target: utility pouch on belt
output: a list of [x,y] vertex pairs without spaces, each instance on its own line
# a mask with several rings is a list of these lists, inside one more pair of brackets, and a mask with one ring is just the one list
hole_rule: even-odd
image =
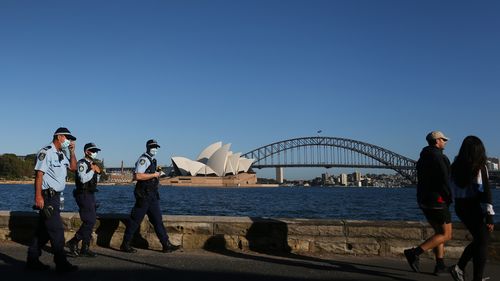
[[43,205],[45,206],[41,209],[34,205],[31,207],[35,210],[40,210],[44,217],[48,219],[52,216],[54,212],[54,208],[50,205]]
[[43,213],[46,218],[48,219],[52,216],[54,212],[54,208],[50,205],[45,205],[43,209],[42,210]]
[[56,192],[54,189],[50,188],[47,188],[49,189],[42,190],[42,195],[48,198],[52,198],[53,197],[60,192]]

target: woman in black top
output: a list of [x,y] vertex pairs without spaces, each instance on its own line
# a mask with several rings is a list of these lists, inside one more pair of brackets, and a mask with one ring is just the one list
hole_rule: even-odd
[[451,185],[455,200],[455,210],[457,215],[473,236],[473,240],[464,250],[457,264],[451,268],[451,274],[456,281],[460,281],[464,280],[464,270],[468,262],[473,259],[473,281],[479,281],[483,280],[482,278],[487,257],[489,234],[494,229],[493,218],[494,212],[492,204],[492,199],[490,187],[488,181],[488,173],[486,167],[487,158],[484,146],[482,142],[478,137],[473,136],[469,136],[464,139],[459,152],[451,167]]

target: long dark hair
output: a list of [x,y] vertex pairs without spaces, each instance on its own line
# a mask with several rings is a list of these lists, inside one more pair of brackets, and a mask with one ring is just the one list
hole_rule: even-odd
[[472,184],[473,180],[477,176],[479,172],[486,164],[487,160],[485,148],[482,142],[478,137],[474,136],[467,136],[463,141],[459,153],[451,166],[451,177],[455,184],[462,188],[464,188]]

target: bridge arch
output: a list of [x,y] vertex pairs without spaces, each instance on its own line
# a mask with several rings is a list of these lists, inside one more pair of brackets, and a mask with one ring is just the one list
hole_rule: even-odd
[[350,139],[334,137],[325,137],[316,136],[312,137],[304,137],[285,140],[266,145],[253,150],[242,155],[243,157],[256,159],[252,166],[253,168],[288,167],[323,167],[327,168],[338,167],[373,168],[392,169],[414,184],[416,184],[416,161],[381,147],[372,144]]

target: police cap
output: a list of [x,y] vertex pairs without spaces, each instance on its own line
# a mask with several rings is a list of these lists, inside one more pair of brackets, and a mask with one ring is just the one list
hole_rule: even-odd
[[54,133],[54,136],[59,135],[65,135],[68,140],[75,141],[76,139],[67,128],[63,127],[59,127]]
[[102,150],[100,149],[93,143],[88,143],[86,144],[85,144],[84,148],[84,152],[88,150],[92,151],[93,152],[97,152]]
[[146,146],[148,148],[156,148],[154,147],[160,148],[160,145],[158,145],[157,141],[153,139],[151,139],[147,141]]

